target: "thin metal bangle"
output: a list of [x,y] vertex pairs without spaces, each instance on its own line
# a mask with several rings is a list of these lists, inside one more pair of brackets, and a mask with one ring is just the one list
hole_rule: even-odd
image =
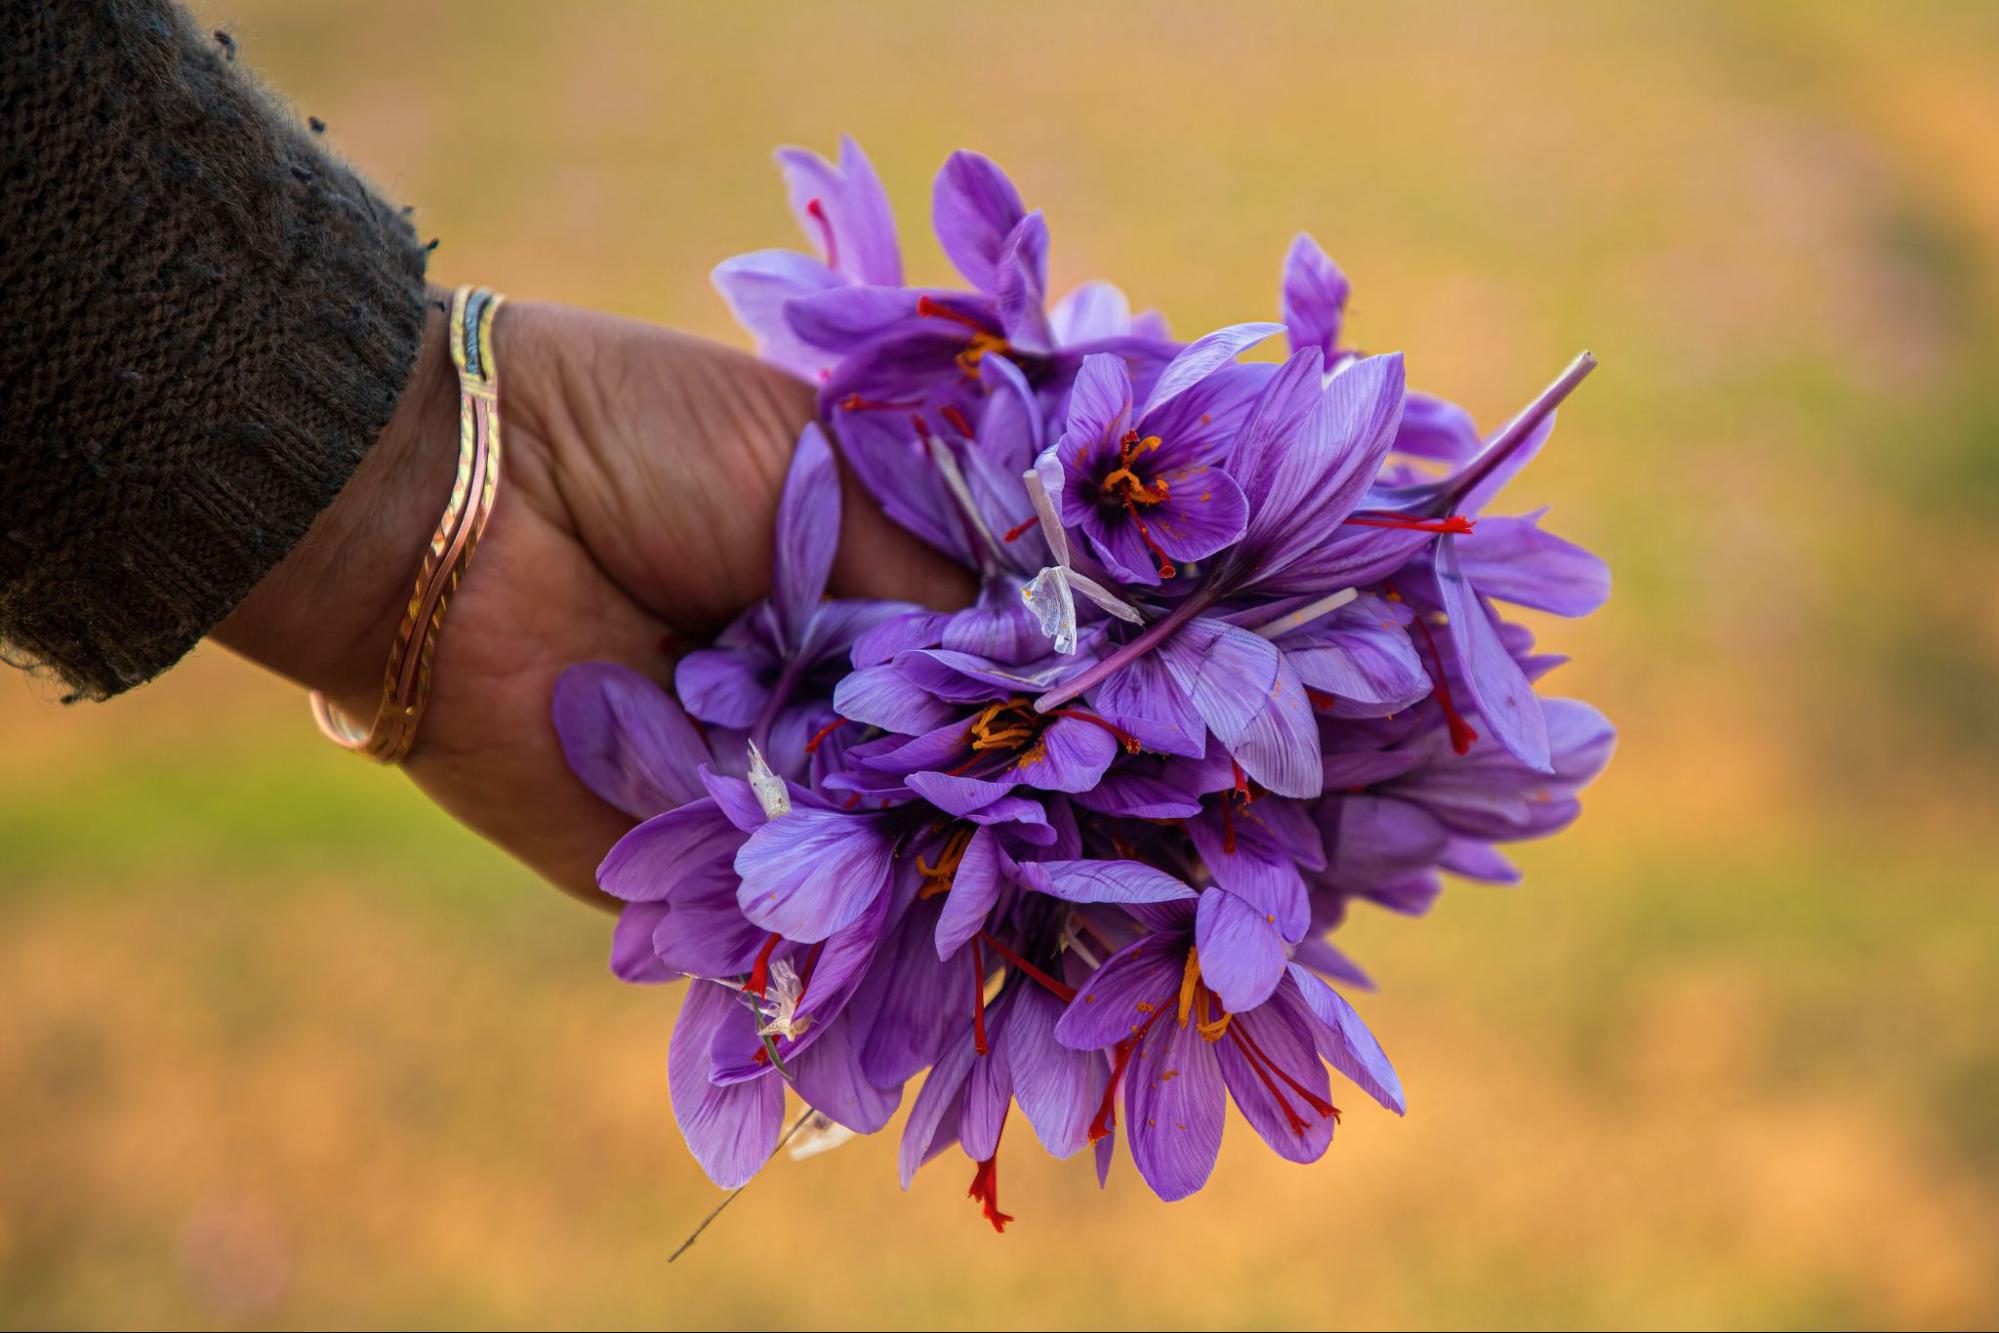
[[449,501],[426,552],[385,669],[383,695],[372,722],[364,731],[316,690],[310,695],[313,716],[323,734],[344,748],[386,764],[401,762],[413,745],[431,689],[433,657],[448,605],[473,555],[494,506],[502,465],[498,372],[493,345],[494,318],[505,297],[484,287],[461,286],[452,297],[450,345],[460,384],[459,464]]

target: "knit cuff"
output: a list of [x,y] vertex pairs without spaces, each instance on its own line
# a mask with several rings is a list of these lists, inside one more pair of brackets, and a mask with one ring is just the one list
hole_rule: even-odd
[[0,139],[22,146],[0,207],[9,258],[0,265],[0,431],[0,632],[10,658],[52,668],[79,697],[103,698],[149,679],[185,655],[303,536],[389,421],[416,362],[424,320],[424,251],[408,223],[241,74],[232,57],[168,4],[56,7],[11,19],[0,71]]

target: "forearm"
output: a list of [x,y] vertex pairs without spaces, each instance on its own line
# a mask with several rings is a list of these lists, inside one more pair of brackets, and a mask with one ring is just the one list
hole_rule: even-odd
[[[0,637],[10,658],[49,666],[81,697],[106,697],[163,671],[228,614],[297,544],[350,478],[407,396],[425,315],[424,251],[406,222],[268,98],[209,36],[166,0],[6,6],[0,39],[0,443]],[[381,554],[408,567],[409,551]]]
[[335,498],[316,517],[302,539],[256,585],[214,630],[212,638],[261,665],[325,695],[365,722],[380,699],[387,653],[406,608],[424,548],[444,509],[457,461],[458,391],[445,331],[449,292],[431,292],[416,367],[389,422]]

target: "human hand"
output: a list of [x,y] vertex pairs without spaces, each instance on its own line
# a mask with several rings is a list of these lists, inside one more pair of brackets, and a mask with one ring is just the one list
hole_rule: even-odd
[[[564,667],[583,660],[617,661],[664,681],[679,650],[700,644],[770,589],[773,528],[779,492],[799,431],[814,413],[811,388],[742,353],[670,330],[562,305],[508,301],[496,321],[504,462],[497,507],[449,610],[438,642],[430,703],[405,768],[419,786],[453,814],[576,896],[595,900],[594,867],[632,821],[591,794],[568,770],[550,721],[551,688]],[[324,693],[348,716],[366,722],[377,709],[383,668],[423,550],[449,491],[457,460],[458,392],[441,313],[433,309],[418,370],[384,436],[305,538],[218,629],[215,637],[245,656]],[[902,598],[950,607],[970,598],[970,577],[890,522],[849,478],[831,590],[837,595]]]

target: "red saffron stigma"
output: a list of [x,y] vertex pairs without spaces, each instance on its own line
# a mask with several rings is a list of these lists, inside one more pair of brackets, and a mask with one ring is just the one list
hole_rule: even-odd
[[843,808],[850,811],[859,805],[862,798],[861,793],[857,791],[850,793],[848,798],[843,804]]
[[806,753],[811,754],[816,753],[823,741],[847,722],[846,718],[836,718],[834,721],[819,729],[807,742],[804,748]]
[[1002,540],[1007,543],[1013,542],[1038,525],[1038,518],[1031,518],[1009,529],[1004,535]]
[[[995,1231],[1003,1234],[1006,1224],[1014,1220],[1012,1216],[1000,1211],[997,1195],[997,1136],[993,1156],[978,1163],[967,1197],[980,1202],[982,1206],[982,1214],[993,1226]],[[1003,1115],[1000,1134],[1004,1132],[1005,1120]]]
[[776,947],[781,942],[782,936],[773,932],[767,939],[755,959],[749,979],[742,988],[746,992],[753,992],[761,998],[766,998],[768,989],[770,961]]
[[1068,718],[1092,724],[1106,731],[1118,740],[1128,754],[1140,754],[1141,746],[1137,738],[1106,719],[1081,709],[1061,708],[1052,711],[1050,716]]
[[1125,1038],[1114,1047],[1113,1068],[1099,1107],[1090,1125],[1088,1134],[1089,1142],[1094,1143],[1110,1134],[1115,1125],[1114,1101],[1116,1092],[1137,1044],[1137,1038]]
[[837,405],[844,411],[872,411],[908,409],[921,406],[921,400],[872,400],[864,398],[858,393],[851,393]]
[[990,1054],[985,1019],[985,969],[978,940],[974,938],[970,943],[970,956],[972,963],[975,990],[974,1025],[975,1049],[979,1057]]
[[1006,961],[1066,1003],[1074,998],[1077,989],[1055,979],[1039,968],[1029,963],[986,931],[981,930],[978,937]]
[[1162,580],[1168,580],[1177,576],[1177,570],[1174,563],[1152,535],[1148,526],[1140,516],[1133,500],[1127,497],[1123,501],[1123,507],[1136,526],[1143,542],[1158,562],[1157,573]]
[[[1255,1074],[1282,1111],[1293,1134],[1303,1137],[1308,1127],[1303,1119],[1296,1113],[1258,1057],[1260,1053],[1251,1042],[1238,1041],[1237,1045]],[[1232,1034],[1236,1032],[1240,1025],[1232,1023],[1227,1031]]]
[[1348,525],[1459,535],[1471,535],[1474,530],[1474,520],[1461,515],[1453,515],[1440,519],[1417,519],[1390,515],[1362,514],[1347,517],[1343,522]]
[[814,969],[824,949],[825,941],[821,940],[813,944],[807,954],[801,974],[800,993],[800,1004],[808,990]]
[[1308,686],[1306,690],[1308,701],[1313,708],[1323,710],[1333,708],[1337,701],[1335,696]]
[[1260,1046],[1244,1024],[1231,1025],[1230,1033],[1234,1035],[1260,1058],[1278,1078],[1286,1084],[1323,1118],[1331,1118],[1338,1122],[1341,1114],[1337,1107],[1307,1089],[1281,1067]]
[[1433,693],[1445,715],[1454,753],[1464,755],[1479,738],[1479,733],[1469,725],[1456,708],[1441,661],[1440,654],[1430,627],[1422,615],[1418,614],[1414,620],[1424,642],[1432,669],[1434,684]]
[[806,211],[818,225],[821,231],[825,252],[825,261],[828,267],[838,268],[838,257],[834,232],[819,197],[808,200]]
[[1235,794],[1240,798],[1246,807],[1253,800],[1247,777],[1239,762],[1231,757],[1231,767]]
[[971,425],[960,409],[953,405],[944,405],[938,409],[940,415],[944,417],[949,424],[962,435],[969,439],[974,437],[975,433]]
[[932,317],[950,320],[981,333],[989,331],[975,318],[944,305],[926,295],[918,297],[917,314],[923,317]]

